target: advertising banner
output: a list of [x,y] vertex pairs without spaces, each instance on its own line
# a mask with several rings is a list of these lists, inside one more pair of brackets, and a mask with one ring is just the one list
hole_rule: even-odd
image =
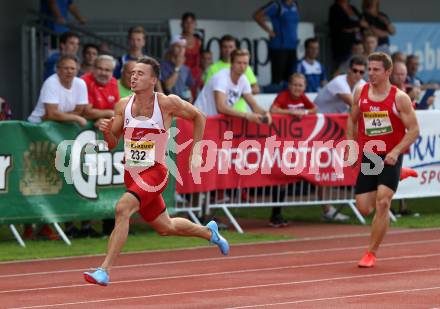
[[[122,143],[112,152],[105,150],[104,145],[98,142],[102,137],[90,123],[85,129],[73,124],[65,124],[48,121],[37,125],[20,121],[5,121],[0,123],[0,223],[49,222],[58,222],[78,220],[109,218],[114,217],[114,208],[118,200],[125,191],[123,176],[124,176]],[[174,180],[170,179],[168,188],[163,194],[169,211],[173,212],[174,200]]]
[[[182,180],[176,184],[178,193],[185,193],[244,187],[258,187],[290,183],[303,179],[313,183],[325,186],[335,186],[352,185],[355,181],[356,170],[352,167],[342,168],[344,140],[347,115],[327,115],[319,114],[306,116],[301,119],[287,116],[273,115],[273,122],[270,126],[266,125],[257,125],[240,118],[227,118],[223,116],[209,117],[206,124],[203,147],[204,165],[198,171],[190,172],[188,168],[189,154],[188,150],[179,153],[177,161]],[[180,131],[177,139],[179,145],[192,138],[191,124],[186,121],[177,120],[177,126]]]

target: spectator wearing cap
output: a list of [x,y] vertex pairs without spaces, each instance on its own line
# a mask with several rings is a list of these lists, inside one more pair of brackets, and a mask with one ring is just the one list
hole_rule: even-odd
[[191,93],[190,88],[194,83],[193,79],[191,75],[191,71],[189,67],[185,65],[185,50],[187,42],[182,36],[179,35],[172,38],[169,49],[166,53],[164,61],[161,64],[161,79],[165,92],[175,94],[187,101],[193,102],[193,98]]

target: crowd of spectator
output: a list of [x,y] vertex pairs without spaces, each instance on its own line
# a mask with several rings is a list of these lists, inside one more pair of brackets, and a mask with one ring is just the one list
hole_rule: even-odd
[[[298,24],[300,20],[300,8],[297,1],[289,0],[270,1],[253,14],[256,23],[269,35],[269,58],[271,65],[271,83],[280,89],[270,109],[271,113],[287,114],[299,118],[316,113],[347,113],[353,101],[353,90],[367,81],[366,56],[375,51],[389,52],[389,36],[395,34],[395,29],[388,16],[379,10],[380,0],[363,0],[361,12],[347,0],[335,0],[329,11],[329,22],[333,60],[336,68],[328,78],[330,71],[321,64],[319,40],[315,37],[307,38],[304,43],[305,54],[302,59],[297,60],[298,36]],[[62,7],[57,9],[53,1],[48,1],[47,9],[55,18],[53,25],[61,33],[58,50],[51,54],[45,62],[44,81],[37,104],[28,121],[36,123],[47,120],[76,123],[84,127],[89,119],[98,127],[100,120],[112,117],[114,104],[121,98],[131,95],[130,78],[135,61],[140,57],[147,56],[149,51],[145,50],[147,34],[143,26],[134,26],[128,30],[127,52],[116,59],[99,46],[92,44],[83,44],[80,64],[77,56],[81,38],[64,26],[68,10],[81,22],[85,22],[71,1],[66,1]],[[220,40],[220,58],[214,62],[212,53],[203,47],[203,37],[198,33],[196,15],[187,11],[181,17],[181,34],[171,38],[168,48],[161,61],[161,73],[158,91],[177,95],[195,105],[209,116],[219,114],[238,117],[260,124],[271,123],[270,113],[259,106],[253,95],[258,94],[260,89],[257,78],[249,64],[250,55],[247,50],[241,49],[236,38],[230,34],[225,34]],[[394,63],[392,82],[409,94],[416,107],[421,91],[430,88],[438,88],[437,84],[424,84],[417,77],[419,62],[417,56],[397,52],[392,55]],[[79,230],[73,223],[66,223],[67,234],[72,237],[102,235],[92,229],[90,221],[83,221]],[[341,214],[330,204],[323,207],[323,219],[346,221],[349,217]],[[286,225],[279,208],[273,208],[270,224],[277,227]],[[104,221],[103,233],[108,234],[115,222]],[[318,93],[313,103],[306,93]],[[432,96],[428,101],[428,107],[433,101]]]

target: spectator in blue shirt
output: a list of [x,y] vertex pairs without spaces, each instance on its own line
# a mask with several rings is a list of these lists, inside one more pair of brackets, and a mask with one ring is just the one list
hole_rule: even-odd
[[44,64],[44,81],[50,76],[55,73],[56,69],[56,64],[62,55],[71,55],[76,57],[79,49],[80,39],[78,35],[74,33],[70,32],[66,32],[61,35],[60,39],[60,43],[59,50],[50,55],[46,60]]
[[305,56],[298,64],[296,71],[304,75],[306,79],[306,87],[305,92],[318,92],[328,81],[326,73],[324,68],[320,62],[317,59],[319,52],[319,41],[315,38],[308,38],[305,42]]
[[192,77],[190,68],[184,64],[185,62],[185,52],[187,41],[179,35],[172,39],[169,50],[165,56],[165,60],[161,64],[161,79],[165,92],[171,94],[175,94],[185,100],[193,103],[193,99],[191,93],[190,88],[194,83]]
[[[256,11],[254,15],[255,21],[259,24],[262,29],[268,33],[270,37],[269,46],[269,58],[271,62],[271,66],[272,84],[278,84],[284,81],[287,81],[293,70],[297,62],[298,27],[299,19],[297,1],[291,0],[273,0]],[[266,17],[271,20],[272,28],[266,23]]]
[[51,29],[56,33],[61,33],[68,32],[69,28],[65,25],[69,20],[69,11],[81,24],[85,24],[86,20],[84,17],[82,17],[79,11],[73,2],[73,0],[41,0],[40,11],[41,12],[54,20],[52,21],[45,22],[45,26]]

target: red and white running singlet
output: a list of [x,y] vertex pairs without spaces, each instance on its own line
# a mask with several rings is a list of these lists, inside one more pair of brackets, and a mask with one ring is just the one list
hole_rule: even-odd
[[165,129],[162,113],[158,101],[157,94],[155,91],[154,96],[154,103],[153,112],[151,118],[145,117],[133,117],[132,110],[135,95],[132,96],[125,108],[124,115],[124,125],[123,129],[124,135],[124,148],[125,168],[132,168],[137,167],[145,169],[153,166],[157,163],[165,165],[165,154],[167,145],[168,135]]
[[385,154],[391,151],[403,138],[406,132],[406,129],[400,117],[400,115],[396,105],[396,95],[397,89],[395,86],[391,86],[389,93],[383,101],[378,102],[370,100],[368,96],[369,85],[368,83],[363,86],[358,103],[360,111],[360,117],[358,125],[358,136],[360,151],[362,154],[364,146],[367,142],[376,140],[385,142],[386,146],[386,151],[371,150],[377,154]]

